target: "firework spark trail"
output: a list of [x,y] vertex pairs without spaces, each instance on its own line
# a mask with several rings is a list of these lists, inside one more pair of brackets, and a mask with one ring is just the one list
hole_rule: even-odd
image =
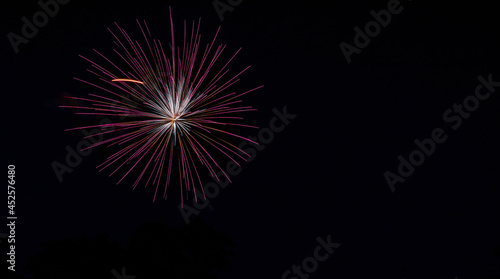
[[[80,56],[91,64],[90,73],[96,75],[102,85],[74,78],[109,95],[91,94],[86,98],[68,97],[74,99],[89,102],[90,106],[60,106],[86,111],[75,114],[99,115],[126,117],[127,121],[119,121],[112,123],[66,129],[67,131],[90,128],[100,128],[102,132],[91,136],[118,133],[108,139],[93,144],[85,149],[105,145],[122,147],[97,167],[100,171],[114,166],[110,176],[129,165],[117,185],[136,168],[140,168],[138,177],[133,184],[134,190],[144,178],[146,186],[151,182],[155,185],[154,202],[166,167],[165,189],[162,197],[167,198],[167,191],[176,163],[178,167],[182,207],[184,191],[193,191],[196,200],[195,184],[199,184],[205,199],[202,183],[197,164],[202,164],[215,179],[220,180],[216,173],[220,171],[230,181],[228,176],[217,162],[213,152],[222,154],[239,166],[236,157],[243,160],[251,156],[233,144],[228,138],[240,138],[256,144],[256,142],[224,129],[233,126],[252,128],[258,127],[236,122],[243,119],[235,114],[257,110],[249,106],[240,105],[242,96],[262,87],[260,86],[239,94],[227,91],[250,66],[231,77],[226,78],[229,72],[228,65],[242,49],[237,50],[223,66],[217,69],[216,63],[225,49],[225,45],[214,46],[220,27],[218,28],[211,43],[207,44],[200,57],[201,34],[199,33],[201,19],[196,25],[194,20],[189,35],[185,20],[182,47],[176,46],[172,15],[170,10],[171,58],[166,54],[160,41],[152,38],[147,24],[137,21],[146,45],[141,46],[140,42],[134,40],[115,22],[119,32],[115,34],[112,30],[108,28],[118,49],[112,49],[130,69],[124,70],[96,50],[93,51],[112,66],[110,70],[85,57]],[[129,97],[121,96],[125,92]]]

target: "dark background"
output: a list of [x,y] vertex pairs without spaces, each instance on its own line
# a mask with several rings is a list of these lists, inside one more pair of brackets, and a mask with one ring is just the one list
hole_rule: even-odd
[[[403,10],[348,64],[339,47],[342,41],[353,45],[354,26],[362,28],[373,19],[369,10],[386,9],[388,1],[296,2],[279,3],[246,1],[225,14],[221,23],[211,1],[70,1],[16,54],[6,37],[9,32],[20,34],[23,16],[30,18],[40,8],[35,0],[1,3],[3,124],[1,125],[4,165],[16,164],[16,273],[6,272],[6,278],[114,278],[110,270],[122,270],[138,278],[280,278],[285,271],[313,253],[317,237],[330,237],[341,245],[309,278],[494,278],[500,278],[499,196],[500,140],[500,96],[495,92],[455,131],[441,118],[445,111],[474,93],[480,75],[493,74],[493,80],[500,80],[499,30],[498,13],[494,4],[477,2],[432,3],[421,1],[401,1]],[[59,182],[51,166],[54,161],[64,163],[67,145],[74,147],[83,137],[78,131],[64,132],[67,128],[93,124],[96,119],[74,115],[74,111],[57,107],[66,103],[64,96],[85,96],[92,89],[72,79],[84,75],[89,64],[77,54],[97,58],[92,49],[111,54],[113,37],[105,30],[116,22],[131,34],[140,35],[135,19],[146,20],[154,36],[166,42],[170,39],[168,6],[172,9],[177,36],[182,35],[182,20],[192,21],[202,17],[202,44],[209,43],[218,25],[222,26],[217,42],[226,44],[229,53],[244,48],[230,68],[237,71],[251,64],[252,68],[244,74],[236,89],[244,91],[264,83],[264,88],[245,97],[245,103],[258,108],[259,112],[247,115],[248,122],[261,127],[268,127],[273,108],[285,107],[298,116],[261,151],[252,162],[244,163],[242,172],[187,226],[178,210],[179,196],[172,185],[170,198],[152,203],[153,187],[132,189],[133,180],[114,186],[119,178],[94,169],[111,152],[105,148],[97,148]],[[432,130],[443,127],[448,137],[413,174],[392,193],[383,176],[385,171],[397,172],[399,154],[405,157],[416,148],[413,140],[429,138]],[[2,238],[2,262],[6,259],[6,241]],[[7,233],[6,225],[1,227],[0,233]]]

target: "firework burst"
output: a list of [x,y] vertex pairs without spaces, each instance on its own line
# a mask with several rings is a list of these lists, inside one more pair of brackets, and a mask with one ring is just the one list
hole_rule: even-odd
[[108,168],[112,169],[110,176],[122,170],[123,174],[117,185],[134,170],[138,175],[133,185],[134,189],[141,183],[156,185],[153,201],[155,200],[160,185],[164,186],[163,198],[167,198],[167,189],[174,172],[178,172],[182,205],[184,192],[193,191],[196,200],[195,184],[199,184],[204,197],[201,177],[197,167],[202,164],[213,178],[220,179],[216,174],[219,171],[230,181],[227,175],[216,160],[217,156],[227,157],[238,165],[237,159],[245,160],[250,156],[233,143],[237,138],[258,144],[231,131],[235,126],[258,128],[240,123],[241,119],[240,113],[256,110],[250,106],[241,105],[242,97],[262,86],[240,93],[228,90],[249,67],[232,76],[228,75],[228,65],[239,52],[241,48],[234,53],[228,61],[218,66],[218,61],[226,45],[214,46],[220,26],[211,43],[207,45],[201,55],[200,48],[201,36],[199,32],[201,20],[193,21],[190,32],[184,21],[184,39],[181,47],[176,46],[172,16],[170,11],[171,37],[171,46],[166,53],[160,41],[152,38],[147,24],[137,21],[144,40],[142,46],[115,23],[120,32],[116,33],[109,29],[117,48],[113,50],[127,67],[120,67],[100,53],[93,50],[110,65],[106,68],[82,56],[81,57],[91,63],[91,67],[88,71],[97,76],[99,83],[74,78],[98,89],[103,93],[97,94],[90,93],[87,98],[68,97],[89,103],[89,106],[61,106],[83,110],[75,114],[99,115],[119,119],[110,123],[67,129],[72,130],[99,127],[102,132],[91,136],[110,134],[109,138],[91,145],[88,149],[101,145],[121,147],[97,168],[101,171]]

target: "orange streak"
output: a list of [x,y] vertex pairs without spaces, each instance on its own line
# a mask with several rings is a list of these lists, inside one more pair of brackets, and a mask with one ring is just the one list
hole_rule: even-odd
[[143,84],[143,82],[135,80],[129,79],[114,79],[111,81],[116,82],[131,82],[136,83]]

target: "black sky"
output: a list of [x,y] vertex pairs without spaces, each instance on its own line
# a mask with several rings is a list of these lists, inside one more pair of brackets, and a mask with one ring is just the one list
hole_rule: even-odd
[[[392,15],[390,22],[348,63],[339,45],[343,42],[354,46],[355,26],[363,29],[373,18],[369,11],[386,9],[389,1],[311,2],[266,2],[244,1],[220,19],[211,1],[104,1],[69,1],[16,53],[8,38],[9,31],[21,35],[22,17],[30,18],[41,9],[36,0],[4,3],[1,8],[3,103],[4,122],[1,126],[5,170],[9,164],[16,164],[16,278],[111,278],[111,270],[125,268],[137,278],[281,278],[284,272],[313,254],[319,236],[342,245],[309,276],[314,278],[500,278],[499,200],[500,138],[500,86],[453,130],[454,121],[446,121],[443,114],[475,93],[479,76],[500,81],[500,36],[497,11],[491,2],[465,2],[441,3],[401,0],[402,12]],[[116,186],[119,177],[94,169],[112,152],[105,148],[97,148],[59,182],[51,165],[55,161],[65,164],[66,146],[75,149],[83,134],[63,130],[100,120],[74,115],[74,111],[57,107],[67,102],[62,96],[86,96],[92,89],[72,79],[85,76],[89,64],[77,55],[97,58],[92,48],[110,54],[114,45],[107,29],[117,22],[130,33],[140,35],[135,19],[146,20],[155,38],[169,42],[169,5],[172,9],[176,33],[182,33],[182,21],[202,19],[202,41],[207,44],[220,24],[221,30],[217,42],[226,44],[229,53],[243,48],[231,67],[235,72],[251,65],[235,89],[244,91],[263,84],[263,88],[245,97],[245,102],[257,108],[259,113],[245,115],[249,123],[268,128],[276,110],[296,115],[250,162],[242,163],[242,170],[188,226],[179,211],[179,194],[173,185],[168,199],[152,202],[153,187],[132,190],[132,178]],[[443,129],[447,139],[392,192],[383,174],[388,171],[398,175],[399,155],[407,158],[417,147],[414,141],[428,139],[435,128]],[[173,273],[188,261],[198,273]],[[229,269],[206,276],[220,264]],[[199,266],[195,254],[204,255]],[[234,254],[226,253],[226,244]],[[6,225],[0,233],[7,233]]]

